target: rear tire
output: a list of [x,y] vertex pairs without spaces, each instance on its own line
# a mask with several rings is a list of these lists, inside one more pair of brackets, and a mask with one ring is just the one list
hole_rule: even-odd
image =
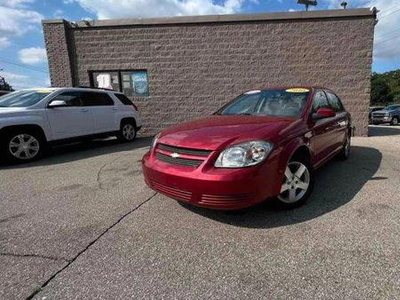
[[293,157],[289,162],[286,168],[285,173],[282,184],[281,190],[281,194],[276,197],[276,200],[280,206],[286,209],[291,209],[299,207],[305,203],[309,197],[313,189],[314,185],[314,176],[313,171],[309,162],[306,158],[300,157]]
[[339,154],[338,153],[338,158],[343,161],[348,159],[350,155],[351,149],[351,137],[349,133],[348,133],[346,137],[346,139],[343,145],[343,147]]
[[5,157],[8,162],[21,163],[30,162],[39,159],[42,155],[46,146],[46,142],[44,136],[39,132],[34,130],[24,129],[16,130],[5,133],[3,140],[2,151],[5,155]]
[[121,124],[120,131],[118,135],[119,140],[120,140],[123,142],[131,142],[135,140],[137,132],[136,126],[134,122],[132,121],[123,121]]
[[391,123],[389,123],[393,126],[395,126],[399,125],[399,118],[397,117],[393,117]]

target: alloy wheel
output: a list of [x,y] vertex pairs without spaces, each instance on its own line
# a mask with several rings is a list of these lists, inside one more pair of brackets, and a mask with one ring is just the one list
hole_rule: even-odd
[[33,136],[28,134],[18,134],[11,139],[9,143],[9,152],[16,158],[22,160],[28,160],[34,158],[39,153],[40,149],[40,144],[38,140]]
[[310,186],[310,172],[305,164],[301,162],[295,161],[291,161],[286,168],[284,179],[281,188],[281,192],[277,199],[283,202],[289,204],[295,203],[301,200],[307,192]]
[[122,129],[122,133],[124,138],[127,140],[133,140],[135,138],[136,134],[135,127],[131,124],[125,124]]

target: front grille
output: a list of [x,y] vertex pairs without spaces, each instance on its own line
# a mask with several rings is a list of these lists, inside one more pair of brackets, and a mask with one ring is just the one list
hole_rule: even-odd
[[185,201],[189,202],[190,201],[192,197],[192,193],[188,191],[181,190],[177,188],[171,186],[167,186],[155,181],[151,181],[151,183],[155,190],[156,190],[165,195],[178,200]]
[[200,166],[203,161],[204,160],[187,159],[179,158],[175,158],[164,154],[158,153],[156,153],[156,158],[160,160],[161,161],[173,164],[196,167]]
[[198,168],[210,154],[212,151],[209,150],[195,149],[179,147],[163,144],[158,144],[155,151],[156,159],[167,163]]
[[385,113],[375,113],[371,115],[375,118],[376,117],[377,118],[381,118],[386,116]]
[[185,148],[172,146],[163,144],[159,144],[158,147],[159,149],[171,152],[172,153],[184,154],[188,155],[201,156],[208,156],[211,152],[212,151],[206,150],[202,150]]

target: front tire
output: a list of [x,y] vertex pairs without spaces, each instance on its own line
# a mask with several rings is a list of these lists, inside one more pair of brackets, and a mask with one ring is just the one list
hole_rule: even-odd
[[399,118],[397,117],[393,117],[391,123],[389,123],[393,126],[395,126],[399,125]]
[[133,121],[125,121],[121,123],[121,126],[120,131],[118,137],[122,142],[130,142],[134,141],[136,137],[137,131],[136,127]]
[[16,131],[5,134],[5,141],[3,145],[3,151],[7,160],[8,161],[20,163],[33,161],[41,157],[42,154],[45,147],[45,140],[41,134],[34,131],[26,130]]
[[279,204],[283,207],[287,209],[297,208],[305,203],[309,197],[313,189],[314,184],[314,180],[313,171],[307,159],[296,157],[290,160],[286,168],[281,188],[281,192],[276,198]]

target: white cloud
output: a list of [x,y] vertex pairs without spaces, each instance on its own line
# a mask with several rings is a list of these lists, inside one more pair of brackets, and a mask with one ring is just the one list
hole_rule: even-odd
[[14,73],[8,72],[1,72],[1,76],[5,78],[7,82],[15,80],[24,80],[29,78],[28,76]]
[[398,30],[400,27],[400,8],[398,0],[376,0],[368,2],[370,6],[376,6],[380,11],[378,14],[378,23],[375,28],[374,51],[374,57],[379,60],[397,59],[400,60],[400,31]]
[[44,83],[45,87],[51,87],[51,81],[49,77],[46,78]]
[[53,17],[57,19],[61,19],[64,18],[64,12],[62,10],[58,9],[53,13]]
[[[378,14],[378,23],[375,28],[374,51],[374,59],[379,60],[391,60],[395,59],[400,60],[400,31],[396,29],[400,28],[400,9],[399,0],[354,0],[352,1],[347,1],[349,4],[348,8],[365,7],[375,7],[380,11]],[[324,2],[328,4],[328,8],[335,9],[340,8],[341,1],[331,0],[324,0]]]
[[37,28],[43,18],[41,14],[35,11],[22,9],[18,9],[0,6],[1,15],[0,20],[0,36],[21,35],[33,29]]
[[10,46],[11,44],[11,43],[7,37],[0,37],[0,49],[4,49]]
[[21,8],[25,7],[29,4],[31,4],[35,2],[35,0],[0,0],[0,6],[5,6],[17,8]]
[[47,57],[46,50],[43,48],[36,47],[33,47],[29,48],[21,49],[18,53],[19,58],[22,63],[31,64],[35,64],[45,62],[47,61]]
[[[94,14],[100,19],[118,18],[139,17],[155,17],[172,16],[195,15],[220,14],[227,14],[239,12],[242,8],[243,4],[249,0],[226,0],[219,4],[213,3],[216,1],[210,0],[122,0],[73,0],[86,10]],[[71,0],[67,0],[68,3],[72,2]]]
[[15,73],[2,71],[1,73],[0,71],[0,76],[3,76],[8,84],[9,84],[16,90],[35,87],[48,87],[50,86],[48,77],[39,78],[22,74]]
[[18,74],[9,72],[0,72],[0,76],[4,77],[7,83],[11,85],[14,89],[18,89],[25,88],[29,87],[30,83],[29,81],[29,77],[25,75]]

